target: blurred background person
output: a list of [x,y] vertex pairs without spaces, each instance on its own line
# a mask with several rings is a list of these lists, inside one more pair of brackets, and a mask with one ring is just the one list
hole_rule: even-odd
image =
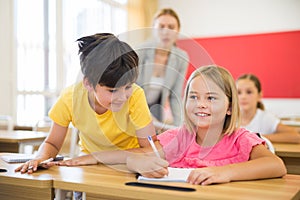
[[241,111],[241,126],[253,132],[261,134],[272,142],[300,143],[300,135],[295,128],[285,125],[280,122],[280,119],[271,113],[265,110],[264,106],[262,102],[262,89],[260,81],[256,75],[250,74],[245,74],[237,78],[236,84],[238,91],[239,102]]
[[153,32],[154,40],[148,41],[138,47],[136,50],[139,56],[139,76],[137,82],[145,91],[147,102],[154,120],[154,122],[157,132],[160,132],[171,127],[170,125],[179,126],[182,122],[182,118],[183,114],[181,113],[182,97],[183,88],[188,67],[189,59],[188,54],[183,50],[176,46],[176,42],[178,38],[180,27],[180,21],[176,12],[173,9],[165,8],[158,11],[154,17],[153,22]]

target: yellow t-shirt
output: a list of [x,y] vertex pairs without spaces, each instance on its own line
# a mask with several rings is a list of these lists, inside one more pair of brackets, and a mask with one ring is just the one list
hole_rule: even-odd
[[69,127],[70,122],[79,130],[80,144],[82,152],[87,153],[104,150],[126,149],[139,147],[138,140],[137,141],[136,131],[148,125],[152,119],[146,100],[144,92],[138,85],[133,84],[133,92],[131,96],[120,111],[116,112],[112,112],[111,110],[107,110],[104,114],[99,115],[91,108],[88,99],[88,93],[82,82],[81,82],[67,88],[63,91],[55,104],[49,112],[50,118],[56,123],[64,127]]

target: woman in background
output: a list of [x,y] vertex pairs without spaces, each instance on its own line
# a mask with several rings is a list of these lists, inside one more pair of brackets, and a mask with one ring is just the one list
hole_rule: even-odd
[[169,103],[173,120],[172,125],[176,126],[181,125],[183,113],[181,113],[181,102],[183,87],[188,66],[189,59],[186,52],[176,46],[176,42],[180,28],[180,21],[178,16],[174,10],[166,8],[159,11],[154,17],[153,23],[155,36],[155,40],[153,41],[142,44],[136,51],[139,56],[139,67],[140,73],[137,82],[145,91],[147,101],[157,129],[165,128],[164,119],[164,110],[168,101]]
[[255,75],[251,74],[244,74],[237,79],[236,83],[238,91],[239,102],[241,111],[241,126],[253,132],[261,134],[272,142],[300,143],[300,134],[292,127],[290,127],[281,123],[279,118],[269,112],[265,111],[264,106],[262,102],[262,91],[261,84],[259,80]]

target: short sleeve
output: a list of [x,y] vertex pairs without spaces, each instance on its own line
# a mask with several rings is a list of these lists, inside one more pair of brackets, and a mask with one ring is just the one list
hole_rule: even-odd
[[170,141],[174,139],[177,134],[177,130],[175,129],[170,129],[172,130],[168,130],[158,135],[157,137],[159,141],[162,146],[166,146]]
[[262,109],[257,109],[257,111],[254,117],[250,123],[246,126],[243,127],[253,132],[256,132],[262,134],[271,134],[275,132],[276,132],[277,127],[280,122],[280,119],[276,117],[276,116],[269,112],[261,110]]
[[144,92],[142,88],[135,84],[133,85],[134,89],[132,96],[130,98],[129,103],[130,109],[129,114],[132,122],[137,130],[138,130],[145,127],[146,126],[152,121],[152,118],[147,104],[146,99]]
[[195,137],[195,135],[187,132],[187,130],[183,127],[178,127],[180,128],[171,129],[157,136],[160,143],[163,147],[164,154],[166,159],[170,164],[176,162],[182,158],[193,142]]
[[53,105],[48,114],[49,116],[53,121],[61,126],[66,127],[68,127],[70,123],[72,120],[72,113],[71,115],[72,105],[73,87],[69,87],[64,90],[61,93],[55,104]]
[[244,129],[240,129],[241,133],[237,139],[237,142],[238,148],[240,152],[238,157],[237,158],[236,162],[241,162],[245,160],[247,157],[247,161],[250,157],[250,155],[252,150],[254,146],[261,144],[265,144],[265,141],[262,139],[256,134]]

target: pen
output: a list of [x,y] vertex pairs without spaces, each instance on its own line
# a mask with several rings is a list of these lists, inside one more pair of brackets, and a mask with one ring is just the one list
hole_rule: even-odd
[[[48,158],[50,159],[45,160],[40,163],[39,164],[40,167],[42,164],[45,164],[49,162],[53,161],[53,158]],[[33,166],[29,166],[27,170],[28,172],[28,170],[32,170],[33,168]]]
[[160,156],[156,147],[153,141],[151,136],[149,136],[147,137],[150,144],[154,152],[159,159],[160,157]]
[[45,164],[49,162],[53,161],[53,158],[49,158],[49,159],[42,161],[39,165]]

